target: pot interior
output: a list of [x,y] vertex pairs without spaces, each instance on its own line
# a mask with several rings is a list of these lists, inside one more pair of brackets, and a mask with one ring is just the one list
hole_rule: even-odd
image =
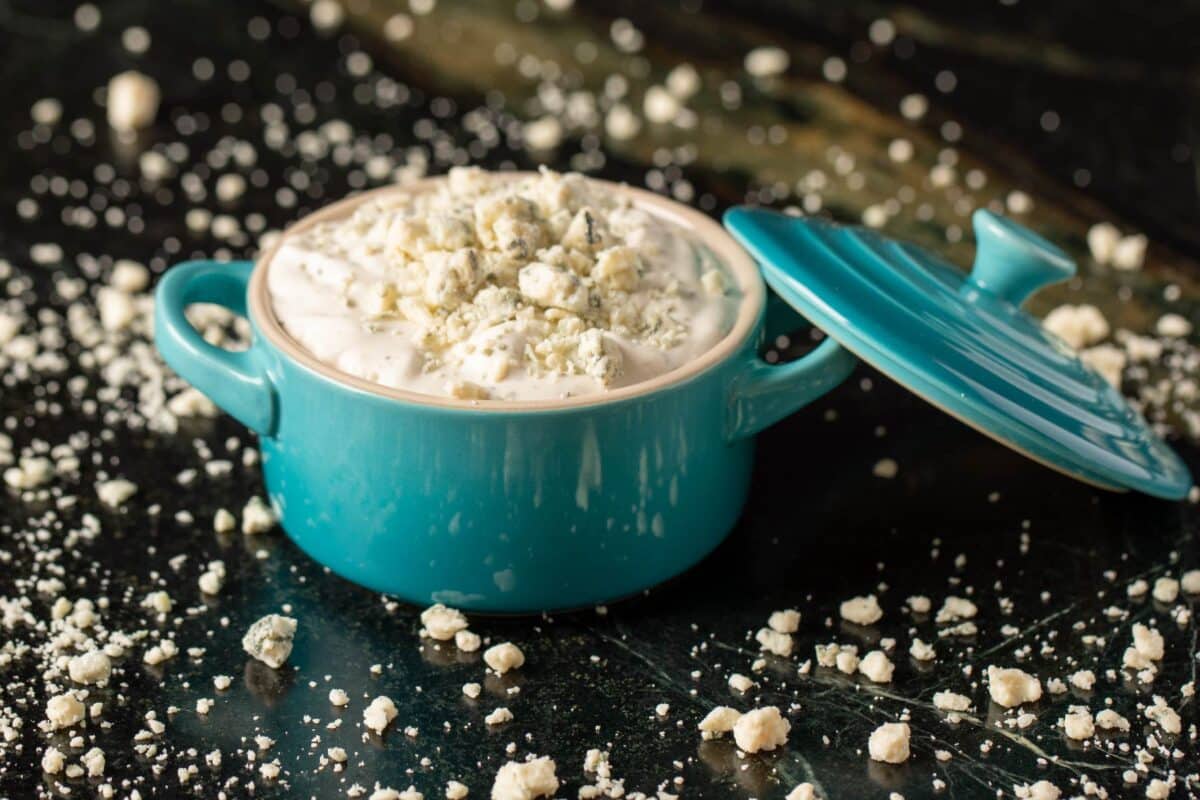
[[[483,411],[521,411],[562,409],[603,404],[657,391],[695,376],[736,353],[754,330],[765,305],[765,286],[755,262],[714,219],[686,205],[639,188],[588,178],[613,192],[628,196],[637,207],[690,233],[720,261],[736,283],[742,299],[732,325],[723,338],[701,356],[652,379],[608,391],[555,400],[465,400],[388,387],[351,375],[317,359],[286,332],[273,311],[266,278],[272,259],[284,239],[315,226],[350,215],[358,205],[383,196],[433,191],[446,179],[442,175],[403,186],[384,187],[343,199],[307,216],[286,229],[273,246],[260,255],[249,286],[248,309],[255,326],[279,353],[322,377],[357,390],[415,404]],[[513,180],[534,175],[528,172],[512,172]]]

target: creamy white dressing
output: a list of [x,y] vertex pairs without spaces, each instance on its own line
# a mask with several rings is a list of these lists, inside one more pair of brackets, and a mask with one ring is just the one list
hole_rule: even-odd
[[349,374],[388,387],[438,396],[516,400],[544,400],[594,394],[652,379],[703,355],[730,330],[741,298],[730,275],[688,230],[631,205],[623,195],[576,175],[544,174],[517,182],[477,170],[453,171],[438,191],[367,201],[350,216],[285,237],[268,266],[267,283],[273,309],[284,329],[319,361]]

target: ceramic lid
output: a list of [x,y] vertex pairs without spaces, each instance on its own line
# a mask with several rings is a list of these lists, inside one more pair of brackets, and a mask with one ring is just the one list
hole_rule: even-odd
[[725,226],[758,260],[767,283],[796,310],[860,358],[950,414],[1033,459],[1094,485],[1113,490],[1135,489],[1161,498],[1183,498],[1193,483],[1187,468],[1121,395],[1020,306],[1036,289],[1072,277],[1076,267],[1064,252],[1030,230],[981,208],[973,216],[978,252],[969,276],[933,253],[861,228],[840,226],[819,219],[794,217],[763,209],[737,207],[725,214]]

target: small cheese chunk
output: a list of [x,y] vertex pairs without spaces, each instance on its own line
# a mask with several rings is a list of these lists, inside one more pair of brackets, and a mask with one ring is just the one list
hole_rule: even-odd
[[925,642],[918,638],[914,638],[909,650],[910,655],[918,661],[933,661],[936,657],[936,652],[932,645]]
[[801,617],[800,612],[794,609],[787,609],[773,612],[768,619],[768,627],[778,632],[790,634],[794,633],[798,630]]
[[509,762],[502,766],[496,775],[491,794],[492,800],[534,800],[541,797],[551,797],[558,791],[559,782],[556,776],[556,766],[554,761],[547,757],[542,757],[523,762]]
[[1174,603],[1179,594],[1180,588],[1180,582],[1173,578],[1164,576],[1157,579],[1154,584],[1152,592],[1153,598],[1157,601],[1166,604]]
[[1127,719],[1112,709],[1107,708],[1098,712],[1095,716],[1095,725],[1100,728],[1106,730],[1114,730],[1126,732],[1130,729],[1130,723]]
[[899,764],[907,761],[910,755],[910,729],[907,723],[883,723],[869,736],[868,747],[870,758],[876,761],[893,764]]
[[935,616],[935,621],[939,624],[945,624],[974,618],[978,611],[976,604],[968,599],[954,596],[948,596]]
[[862,658],[858,666],[859,671],[870,680],[877,683],[890,683],[894,672],[894,665],[885,653],[879,649],[870,652]]
[[779,632],[768,627],[759,630],[755,637],[761,649],[778,656],[787,657],[791,655],[793,650],[793,640],[790,634]]
[[509,670],[520,668],[525,662],[524,654],[516,645],[510,642],[505,642],[491,647],[486,650],[483,657],[486,664],[498,674],[502,675]]
[[389,697],[380,695],[373,699],[363,712],[364,725],[369,729],[380,735],[396,717],[398,712],[394,703]]
[[461,612],[438,603],[424,610],[421,614],[420,618],[425,630],[431,638],[441,641],[453,639],[458,632],[466,629],[468,625],[467,619]]
[[1194,569],[1186,572],[1181,576],[1181,587],[1183,591],[1189,594],[1200,594],[1200,569]]
[[106,112],[109,125],[119,133],[128,135],[150,125],[157,114],[160,101],[160,90],[154,79],[135,71],[126,71],[115,76],[108,82],[106,102]]
[[960,712],[966,711],[970,708],[971,702],[969,697],[950,691],[939,691],[934,694],[933,699],[934,706],[939,710],[945,711]]
[[865,626],[874,624],[882,618],[883,614],[876,597],[872,595],[854,597],[840,604],[840,616],[845,620],[852,623]]
[[1080,670],[1069,675],[1069,682],[1077,688],[1083,691],[1091,691],[1095,685],[1096,677],[1094,673],[1090,670]]
[[507,707],[498,707],[485,716],[484,720],[487,725],[492,726],[499,725],[510,721],[515,717]]
[[292,652],[294,635],[297,629],[297,621],[292,618],[274,614],[270,614],[256,621],[247,631],[242,640],[243,650],[254,658],[275,669],[280,668]]
[[815,788],[810,782],[802,782],[792,789],[785,798],[785,800],[818,800]]
[[111,673],[111,661],[105,653],[99,650],[92,650],[74,657],[68,662],[68,673],[72,681],[82,684],[90,684],[101,685],[107,682]]
[[1078,350],[1098,342],[1108,336],[1110,329],[1108,322],[1098,308],[1092,305],[1075,305],[1065,304],[1054,309],[1043,319],[1043,327],[1055,335],[1073,349]]
[[744,713],[739,717],[733,728],[734,739],[738,747],[745,752],[752,753],[763,751],[772,751],[785,744],[791,727],[790,722],[784,718],[776,706],[767,706]]
[[241,530],[244,534],[251,535],[267,532],[275,526],[277,520],[274,511],[261,497],[252,496],[243,509]]
[[1153,661],[1161,660],[1164,655],[1164,641],[1160,632],[1141,623],[1135,623],[1132,628],[1133,642],[1134,649],[1142,656]]
[[478,650],[482,643],[481,637],[477,634],[469,630],[460,630],[455,633],[454,638],[455,644],[458,649],[464,652],[474,652]]
[[736,709],[726,706],[717,706],[712,709],[698,725],[704,739],[710,739],[732,731],[741,714]]
[[1079,741],[1087,739],[1094,735],[1095,729],[1093,718],[1087,706],[1072,706],[1060,722],[1068,738]]
[[114,508],[123,504],[137,492],[137,485],[125,479],[114,479],[96,484],[97,495],[101,502],[110,507]]
[[1039,700],[1042,695],[1042,686],[1037,678],[1017,668],[1001,668],[991,664],[987,671],[990,697],[999,705],[1008,708]]
[[66,758],[64,753],[54,747],[48,747],[44,753],[41,761],[41,765],[43,772],[49,775],[56,775],[62,771],[66,763]]
[[46,705],[46,718],[52,730],[68,728],[83,720],[85,712],[84,704],[72,693],[67,692],[50,698]]
[[1021,785],[1013,785],[1014,795],[1021,800],[1060,800],[1061,792],[1057,786],[1046,780],[1040,780],[1033,784]]

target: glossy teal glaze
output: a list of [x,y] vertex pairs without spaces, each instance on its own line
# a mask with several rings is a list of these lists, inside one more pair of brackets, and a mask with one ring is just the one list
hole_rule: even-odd
[[1186,466],[1153,432],[1122,396],[1019,306],[1034,290],[1073,275],[1074,265],[1062,251],[1024,227],[982,209],[973,215],[978,244],[976,262],[969,276],[931,253],[860,228],[843,227],[813,218],[796,218],[761,209],[734,208],[725,215],[725,226],[758,259],[768,284],[789,304],[859,357],[944,410],[1044,464],[1105,488],[1133,488],[1162,498],[1181,499],[1193,484]]
[[247,352],[233,354],[207,345],[182,315],[189,302],[216,302],[244,315],[251,263],[194,262],[173,267],[157,288],[156,343],[168,364],[260,436],[265,483],[287,535],[316,560],[355,582],[420,603],[438,601],[468,609],[515,612],[586,606],[630,595],[682,572],[712,550],[736,523],[747,494],[753,454],[752,434],[832,388],[852,371],[855,360],[831,339],[799,361],[771,368],[756,356],[764,322],[761,310],[753,332],[731,356],[677,383],[616,401],[546,410],[507,410],[426,405],[353,388],[287,357],[268,340],[251,314],[254,342]]

